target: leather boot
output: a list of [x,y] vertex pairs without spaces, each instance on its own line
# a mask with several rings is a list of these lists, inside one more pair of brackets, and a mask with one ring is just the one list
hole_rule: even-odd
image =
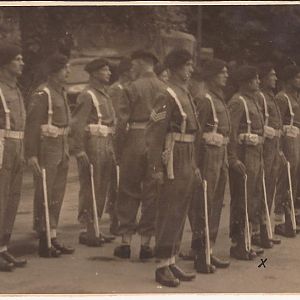
[[169,267],[170,266],[167,266],[163,267],[156,269],[155,276],[155,281],[164,286],[171,287],[175,287],[179,286],[180,282],[180,280],[174,276]]
[[130,258],[131,254],[131,252],[130,245],[121,245],[117,247],[116,247],[114,251],[114,256],[125,259]]
[[175,277],[179,279],[181,281],[192,281],[196,276],[197,275],[193,273],[189,273],[185,272],[178,267],[177,265],[173,264],[171,264],[170,266],[169,264],[169,268]]
[[154,257],[154,253],[153,249],[149,246],[141,245],[139,256],[139,257],[141,260],[150,259]]
[[273,243],[269,238],[266,225],[265,224],[260,226],[260,246],[265,249],[269,249],[273,247]]
[[1,252],[0,257],[0,271],[7,272],[13,271],[14,267],[14,264],[9,262],[6,260],[4,258],[1,254],[2,254]]
[[47,241],[47,237],[45,232],[41,233],[40,232],[39,243],[39,256],[42,257],[48,258],[52,257],[56,257],[56,258],[60,256],[61,254],[61,252],[52,246],[49,248],[48,249]]
[[27,264],[27,260],[23,258],[24,259],[18,259],[12,255],[12,254],[7,251],[1,253],[3,258],[8,262],[13,264],[16,267],[23,267]]
[[211,262],[215,267],[220,268],[225,268],[229,267],[230,263],[229,261],[225,260],[223,260],[219,258],[214,255],[211,255]]
[[205,250],[203,249],[197,251],[195,256],[194,263],[194,267],[198,273],[202,273],[207,274],[213,273],[216,271],[216,267],[212,264],[207,265],[209,264],[206,263],[206,257]]
[[241,260],[251,260],[250,253],[246,250],[245,246],[245,242],[243,241],[239,241],[236,246],[231,246],[230,251],[230,256],[236,259]]
[[52,238],[51,241],[51,243],[53,247],[61,252],[61,254],[73,254],[75,251],[75,249],[69,246],[64,245],[59,243],[57,239],[58,238]]

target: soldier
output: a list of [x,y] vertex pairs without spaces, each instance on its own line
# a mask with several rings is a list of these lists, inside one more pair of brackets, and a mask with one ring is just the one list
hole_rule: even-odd
[[[100,221],[104,210],[109,183],[113,160],[113,151],[112,136],[114,132],[115,118],[114,110],[109,96],[105,87],[109,82],[111,74],[108,61],[101,58],[92,61],[86,65],[85,69],[89,74],[89,84],[81,93],[78,97],[77,101],[77,105],[74,111],[72,121],[72,135],[74,139],[74,147],[73,151],[77,159],[80,183],[79,200],[79,208],[78,219],[81,225],[81,232],[79,238],[79,243],[91,246],[100,246],[105,242],[111,242],[115,237],[107,236],[100,232],[100,237],[96,235],[94,222]],[[95,196],[97,205],[98,221],[93,218],[93,205],[92,186],[90,164],[93,164],[94,176]]]
[[[227,81],[228,75],[226,64],[224,61],[217,59],[206,62],[202,69],[203,75],[207,89],[205,94],[201,93],[194,98],[197,105],[198,117],[202,129],[201,136],[198,142],[199,146],[197,153],[198,166],[201,172],[202,176],[207,182],[208,219],[211,251],[216,241],[220,220],[222,207],[227,179],[228,168],[227,153],[227,145],[229,140],[230,128],[230,123],[229,112],[225,103],[223,91]],[[196,271],[206,273],[214,272],[215,267],[221,268],[225,268],[229,266],[229,261],[222,260],[211,254],[211,265],[207,267],[205,259],[205,234],[204,205],[203,188],[197,183],[190,210],[192,230],[193,231],[192,244],[192,249],[196,252],[195,263]]]
[[[274,67],[271,63],[264,63],[259,66],[259,75],[261,83],[261,90],[258,95],[261,99],[261,106],[264,113],[264,119],[265,123],[264,128],[264,134],[265,138],[263,148],[264,166],[264,170],[266,193],[269,214],[271,215],[271,213],[276,185],[279,175],[280,167],[283,156],[280,145],[280,139],[282,132],[282,124],[280,112],[278,105],[275,100],[274,90],[276,87],[277,76]],[[279,244],[281,241],[277,238],[273,238],[269,244],[268,240],[266,224],[261,224],[260,235],[253,237],[253,243],[264,248],[268,248],[272,246],[272,244]]]
[[181,281],[189,281],[195,278],[195,274],[183,272],[175,263],[175,258],[179,250],[186,218],[190,202],[190,195],[195,174],[200,182],[201,180],[200,170],[196,168],[194,157],[194,145],[195,135],[199,128],[195,108],[188,90],[188,81],[193,70],[192,56],[187,50],[181,49],[174,49],[167,55],[165,62],[170,71],[169,87],[158,96],[152,112],[146,134],[147,140],[149,163],[148,167],[156,181],[161,184],[156,213],[156,242],[155,255],[160,261],[157,267],[155,275],[156,282],[169,287],[177,287]]
[[[69,66],[67,57],[60,54],[54,54],[47,59],[48,80],[44,85],[40,86],[33,95],[29,104],[26,128],[25,147],[29,165],[33,171],[35,188],[36,218],[36,228],[39,233],[39,255],[42,257],[57,257],[61,254],[72,254],[74,249],[59,243],[56,231],[66,186],[69,160],[69,151],[68,138],[70,119],[70,113],[64,86],[69,73]],[[51,243],[51,247],[49,250],[47,243],[46,219],[44,205],[44,200],[42,174],[42,168],[44,168],[46,175],[46,183],[49,213]]]
[[[126,133],[126,128],[124,128],[125,132],[119,132],[119,138],[114,137],[115,162],[114,160],[113,165],[111,179],[108,198],[107,206],[107,210],[110,215],[110,222],[111,220],[110,229],[110,233],[118,236],[118,232],[119,222],[117,216],[117,208],[116,204],[118,196],[119,167],[119,163],[120,157],[119,153],[121,150],[117,143],[118,140],[122,146],[122,140],[124,140]],[[113,84],[109,87],[108,93],[110,97],[116,114],[116,118],[118,119],[119,104],[123,96],[124,88],[132,81],[131,70],[132,65],[130,58],[124,57],[120,62],[118,67],[118,71],[119,79]]]
[[262,193],[263,143],[264,119],[258,102],[257,93],[260,83],[256,68],[247,65],[237,68],[235,75],[235,79],[239,87],[239,91],[233,96],[229,103],[229,107],[231,122],[231,135],[228,147],[229,172],[231,200],[230,215],[230,236],[232,241],[232,245],[230,249],[230,255],[236,259],[245,260],[250,260],[263,252],[261,248],[254,250],[251,246],[251,237],[259,232],[261,215]]
[[159,79],[163,82],[167,84],[167,83],[169,79],[169,73],[167,67],[162,64],[157,64],[154,69],[155,72]]
[[[300,123],[300,102],[299,98],[300,80],[300,67],[293,65],[289,65],[284,68],[282,72],[282,79],[285,87],[276,96],[276,101],[280,109],[283,125],[282,149],[286,159],[290,164],[292,187],[293,195],[295,203],[295,209],[300,207],[299,203],[296,202],[297,186],[300,158],[300,137],[299,133]],[[288,192],[289,188],[286,164],[282,164],[281,176],[279,178],[276,195],[276,203],[280,203],[282,204],[275,207],[276,220],[275,233],[287,237],[295,237],[297,233],[293,230],[291,216],[290,194]]]
[[[129,128],[123,145],[119,145],[122,149],[120,164],[120,184],[119,197],[117,207],[118,216],[120,224],[119,232],[122,236],[122,244],[115,248],[114,255],[121,258],[129,258],[132,235],[137,231],[141,236],[141,240],[140,259],[146,259],[154,257],[150,246],[151,238],[154,233],[155,211],[155,203],[157,195],[156,185],[154,180],[147,171],[148,162],[145,141],[145,130],[154,102],[157,93],[164,88],[164,84],[157,77],[153,70],[154,66],[157,61],[156,57],[149,52],[143,51],[136,51],[132,56],[132,74],[137,79],[130,84],[129,87],[125,88],[124,95],[119,106],[117,132],[118,138],[122,135],[128,123]],[[141,217],[138,224],[136,224],[137,213],[141,203]]]
[[25,110],[22,96],[17,84],[17,79],[22,73],[24,64],[20,48],[14,45],[1,45],[0,48],[0,134],[0,271],[11,271],[16,267],[23,267],[28,262],[24,259],[16,259],[7,249],[10,239],[20,199],[24,161],[23,144],[25,121]]

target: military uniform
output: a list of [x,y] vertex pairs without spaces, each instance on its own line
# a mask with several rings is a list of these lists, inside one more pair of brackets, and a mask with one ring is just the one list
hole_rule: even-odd
[[[58,223],[62,204],[65,192],[69,161],[69,148],[67,136],[69,132],[70,116],[70,112],[65,92],[63,88],[55,82],[49,80],[46,84],[40,87],[33,95],[28,110],[26,129],[26,154],[28,158],[34,157],[38,157],[39,164],[46,172],[50,228],[56,230]],[[34,175],[35,191],[35,201],[37,210],[35,221],[35,227],[38,232],[42,233],[46,231],[45,224],[43,186],[41,176]],[[53,132],[48,128],[54,128]]]
[[[74,139],[74,154],[77,156],[84,152],[88,155],[89,161],[93,166],[94,170],[94,176],[95,194],[99,221],[101,219],[105,205],[110,179],[114,154],[113,149],[112,136],[114,132],[115,120],[115,113],[109,96],[106,90],[91,79],[91,82],[79,96],[77,102],[77,106],[74,111],[72,122],[72,135]],[[79,176],[80,183],[78,219],[84,228],[88,228],[88,233],[95,237],[95,232],[90,233],[89,228],[93,229],[92,191],[91,183],[90,170],[85,166],[78,164]]]
[[[196,168],[194,153],[194,145],[195,135],[199,128],[197,121],[196,112],[190,95],[185,86],[174,81],[170,80],[168,90],[161,94],[158,98],[153,110],[147,132],[147,143],[149,150],[149,167],[152,172],[164,172],[164,184],[162,185],[157,205],[156,228],[156,249],[155,253],[157,258],[169,258],[174,256],[178,253],[188,210],[190,202],[190,196]],[[169,151],[168,158],[165,166],[162,162],[162,152]]]
[[15,82],[11,82],[0,76],[0,88],[2,93],[0,103],[0,144],[1,148],[0,153],[0,233],[0,246],[6,246],[9,242],[11,235],[20,199],[24,160],[24,147],[23,142],[25,122],[25,111],[23,99],[20,91]]
[[233,96],[228,105],[230,113],[232,128],[230,142],[228,146],[229,173],[230,183],[231,202],[230,209],[230,236],[233,241],[244,247],[245,231],[245,199],[244,180],[242,175],[236,171],[235,166],[238,161],[242,162],[246,168],[247,180],[247,206],[249,222],[252,227],[252,231],[258,230],[261,220],[262,189],[263,159],[263,142],[264,124],[263,115],[257,99],[255,93],[243,92],[238,92]]
[[[299,133],[300,123],[300,101],[297,92],[286,89],[276,95],[276,101],[280,109],[283,125],[282,150],[287,160],[290,164],[292,186],[295,208],[299,208],[300,206],[296,200],[298,180],[300,157],[300,137]],[[281,171],[282,176],[279,177],[278,185],[276,195],[276,202],[280,204],[275,207],[275,213],[279,215],[285,214],[285,218],[286,222],[290,222],[290,200],[288,192],[289,187],[286,166],[282,164]]]
[[[147,170],[148,163],[147,156],[148,156],[145,141],[145,129],[151,113],[155,98],[157,93],[164,88],[164,85],[153,72],[146,72],[133,82],[126,88],[119,104],[117,134],[118,138],[124,136],[125,129],[128,123],[129,127],[123,146],[118,142],[119,147],[123,147],[120,160],[120,177],[119,198],[117,206],[118,218],[120,223],[119,232],[122,235],[131,235],[137,232],[142,236],[151,237],[154,233],[155,205],[157,194],[155,182]],[[141,217],[137,225],[136,218],[140,203],[142,202]]]
[[[200,99],[196,99],[198,116],[202,131],[198,146],[197,157],[199,167],[201,172],[202,178],[207,181],[208,219],[209,225],[210,239],[212,243],[215,243],[217,236],[220,220],[222,207],[224,196],[228,170],[227,149],[227,144],[229,140],[230,126],[229,112],[224,101],[223,91],[208,87],[207,93]],[[201,185],[196,184],[196,186],[190,211],[193,236],[192,248],[198,249],[197,244],[198,239],[203,240],[205,226],[204,213],[204,200],[203,189]]]

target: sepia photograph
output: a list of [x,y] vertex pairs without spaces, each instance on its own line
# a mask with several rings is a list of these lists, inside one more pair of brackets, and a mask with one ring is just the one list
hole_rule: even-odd
[[113,1],[109,2],[93,1],[7,1],[0,3],[0,298],[7,296],[57,296],[154,295],[219,295],[230,294],[273,295],[300,294],[300,133],[300,1],[176,1]]

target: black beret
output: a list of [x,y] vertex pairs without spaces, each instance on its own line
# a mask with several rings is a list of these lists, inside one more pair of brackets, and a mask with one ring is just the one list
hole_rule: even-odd
[[258,73],[260,78],[263,78],[268,75],[271,71],[275,69],[274,65],[270,62],[264,62],[266,63],[262,63],[258,65]]
[[7,44],[3,45],[0,45],[0,67],[10,63],[16,56],[22,53],[22,52],[21,48],[16,45],[12,44]]
[[68,57],[65,56],[59,53],[55,53],[48,58],[46,63],[47,67],[48,74],[56,73],[57,72],[64,68],[67,65],[68,61]]
[[222,60],[218,59],[213,59],[205,62],[205,63],[203,66],[202,73],[202,77],[204,80],[208,80],[217,75],[226,67],[226,62]]
[[142,50],[138,50],[134,52],[133,52],[131,56],[132,61],[133,60],[138,59],[146,60],[146,61],[150,60],[154,63],[152,64],[154,65],[158,63],[158,58],[152,53],[148,51]]
[[98,58],[93,60],[86,65],[84,70],[89,73],[96,71],[105,66],[109,66],[109,62],[105,59],[101,58]]
[[258,74],[258,73],[257,69],[253,66],[245,65],[238,67],[235,71],[233,75],[235,81],[239,84],[255,79]]
[[187,62],[192,59],[192,56],[190,52],[185,49],[174,49],[169,52],[165,58],[165,62],[164,63],[166,67],[171,69],[175,69],[182,66]]
[[131,68],[132,66],[131,59],[127,57],[124,57],[120,62],[118,66],[118,74],[121,75],[126,72],[128,72]]
[[300,73],[300,69],[299,66],[293,65],[289,65],[284,67],[280,75],[280,77],[283,81],[287,81],[294,78],[296,75]]

